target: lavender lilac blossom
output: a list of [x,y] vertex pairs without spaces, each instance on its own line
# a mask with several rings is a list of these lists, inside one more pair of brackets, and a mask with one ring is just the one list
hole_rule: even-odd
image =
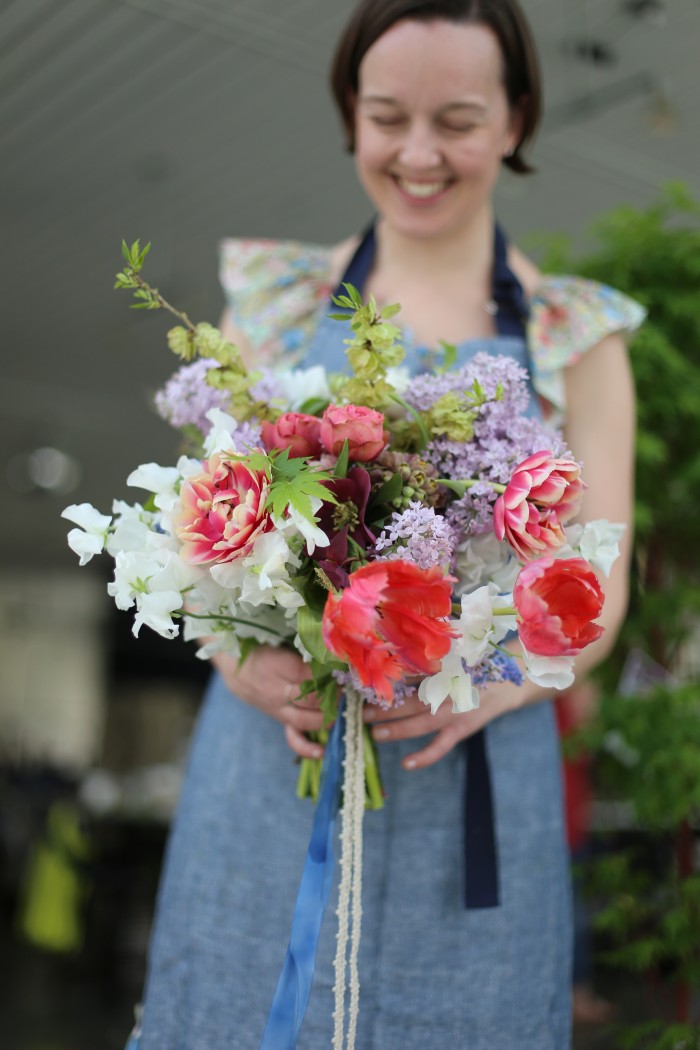
[[376,693],[371,687],[367,687],[362,684],[354,671],[350,667],[349,671],[332,671],[333,677],[342,688],[352,688],[364,702],[370,703],[386,709],[404,705],[406,699],[415,692],[416,686],[404,681],[398,681],[394,683],[393,690],[394,694],[393,701],[389,703],[378,697]]
[[427,445],[424,455],[441,476],[456,479],[479,479],[463,497],[451,501],[446,511],[446,517],[460,537],[485,533],[492,529],[493,506],[498,494],[492,489],[492,483],[506,484],[515,466],[533,452],[550,448],[555,456],[570,456],[561,435],[538,418],[524,416],[530,398],[526,371],[512,359],[480,353],[461,369],[440,375],[424,374],[413,379],[404,393],[405,400],[419,410],[426,411],[445,393],[467,391],[477,378],[487,397],[494,399],[499,385],[502,392],[502,399],[489,401],[482,407],[474,425],[474,439],[465,443],[438,436]]
[[443,516],[437,514],[432,507],[425,507],[418,501],[409,503],[408,509],[400,513],[396,512],[392,515],[391,522],[385,527],[375,543],[374,550],[378,552],[387,551],[382,560],[404,559],[413,562],[422,569],[428,569],[436,565],[444,569],[451,563],[456,538],[453,528]]
[[211,425],[206,418],[206,412],[213,408],[226,409],[228,400],[226,391],[213,389],[206,381],[207,370],[217,366],[216,360],[203,358],[180,367],[155,395],[155,405],[159,415],[175,427],[195,426],[205,435]]

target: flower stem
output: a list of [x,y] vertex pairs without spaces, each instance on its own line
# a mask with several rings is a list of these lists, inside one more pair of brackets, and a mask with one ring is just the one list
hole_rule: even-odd
[[368,725],[363,725],[363,739],[362,743],[364,756],[365,770],[365,782],[366,808],[376,810],[383,808],[384,804],[384,796],[377,758],[377,750]]
[[454,479],[438,478],[436,482],[452,490],[460,497],[464,495],[469,488],[481,482],[487,484],[496,492],[500,494],[505,492],[506,486],[500,483],[493,482],[482,479]]
[[268,626],[241,618],[228,615],[218,614],[198,614],[188,611],[178,611],[172,614],[174,616],[186,616],[190,618],[205,620],[236,623],[247,626],[266,631],[280,638],[285,638],[285,636],[275,629]]
[[425,448],[429,442],[430,438],[425,422],[420,412],[409,404],[398,394],[395,392],[391,394],[391,399],[409,413],[413,418],[419,429],[421,444],[421,449]]
[[196,331],[196,327],[185,313],[176,309],[162,296],[160,292],[145,281],[139,274],[134,272],[131,275],[135,283],[142,289],[147,291],[158,300],[160,306],[168,311],[181,321],[192,334]]

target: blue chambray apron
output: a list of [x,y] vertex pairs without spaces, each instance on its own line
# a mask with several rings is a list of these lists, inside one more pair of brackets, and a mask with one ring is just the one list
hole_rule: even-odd
[[[429,769],[406,773],[400,760],[429,738],[383,745],[379,752],[388,803],[365,819],[361,999],[357,1046],[363,1050],[567,1050],[570,1046],[570,921],[568,868],[562,817],[558,741],[550,704],[540,702],[496,720]],[[293,796],[297,771],[277,723],[232,697],[216,676],[208,691],[192,747],[189,770],[168,850],[150,956],[142,1031],[131,1050],[258,1050],[285,954],[312,825],[312,807]],[[521,287],[507,266],[505,238],[495,229],[492,295],[498,335],[459,345],[456,368],[481,351],[507,355],[529,370],[530,364],[524,329],[526,309]],[[321,931],[314,980],[298,1044],[300,1050],[328,1050],[332,1042],[332,999],[336,884]],[[323,315],[304,363],[344,371],[344,325]],[[376,244],[369,229],[342,279],[362,289],[371,269]],[[432,366],[432,354],[410,346],[405,363],[416,372]],[[539,412],[531,390],[530,414]]]

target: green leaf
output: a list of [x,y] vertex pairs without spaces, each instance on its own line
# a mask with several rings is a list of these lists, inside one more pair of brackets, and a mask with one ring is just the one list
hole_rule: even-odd
[[384,320],[387,320],[395,316],[400,312],[401,306],[399,303],[397,303],[382,307],[381,313]]
[[327,398],[315,397],[310,397],[301,404],[298,409],[299,413],[315,416],[321,416],[330,402]]
[[336,720],[338,712],[338,706],[340,690],[338,683],[331,679],[323,688],[319,693],[319,697],[321,710],[324,715],[324,726],[328,726]]
[[258,648],[260,644],[256,639],[249,637],[240,638],[240,653],[238,661],[238,668],[240,669],[253,651]]
[[329,661],[335,659],[333,655],[327,648],[323,639],[322,630],[322,618],[305,606],[299,609],[297,613],[297,630],[302,644],[308,653],[323,666]]
[[443,352],[443,360],[438,372],[443,372],[451,370],[457,362],[457,349],[456,345],[440,340],[439,345]]
[[348,439],[346,439],[335,466],[334,475],[337,478],[345,478],[347,475],[348,462],[349,456],[349,444]]
[[404,484],[403,480],[400,474],[396,473],[380,486],[380,487],[373,496],[371,501],[372,505],[391,503],[398,499],[403,490]]

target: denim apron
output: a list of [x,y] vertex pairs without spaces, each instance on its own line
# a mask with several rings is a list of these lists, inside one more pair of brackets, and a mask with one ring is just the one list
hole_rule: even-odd
[[[365,816],[363,922],[360,956],[361,1001],[357,1046],[363,1050],[563,1050],[570,1048],[570,986],[571,954],[568,862],[563,827],[558,740],[550,703],[542,702],[501,717],[429,769],[405,772],[400,761],[430,739],[395,742],[379,747],[387,800],[384,809]],[[169,844],[151,947],[139,1050],[258,1050],[287,945],[297,889],[311,828],[312,805],[295,797],[297,770],[279,724],[232,697],[217,676],[210,685],[193,740],[189,768]],[[457,367],[479,352],[507,355],[529,370],[522,289],[507,266],[505,239],[496,229],[492,291],[498,335],[459,345]],[[313,986],[298,1045],[300,1050],[328,1050],[332,1044],[332,1003],[336,884],[321,933]],[[344,370],[344,327],[323,313],[303,365],[323,364],[331,371]],[[370,228],[343,277],[362,290],[372,265],[375,238]],[[408,342],[406,364],[416,372],[432,366],[431,355]],[[530,412],[539,411],[532,391]]]

